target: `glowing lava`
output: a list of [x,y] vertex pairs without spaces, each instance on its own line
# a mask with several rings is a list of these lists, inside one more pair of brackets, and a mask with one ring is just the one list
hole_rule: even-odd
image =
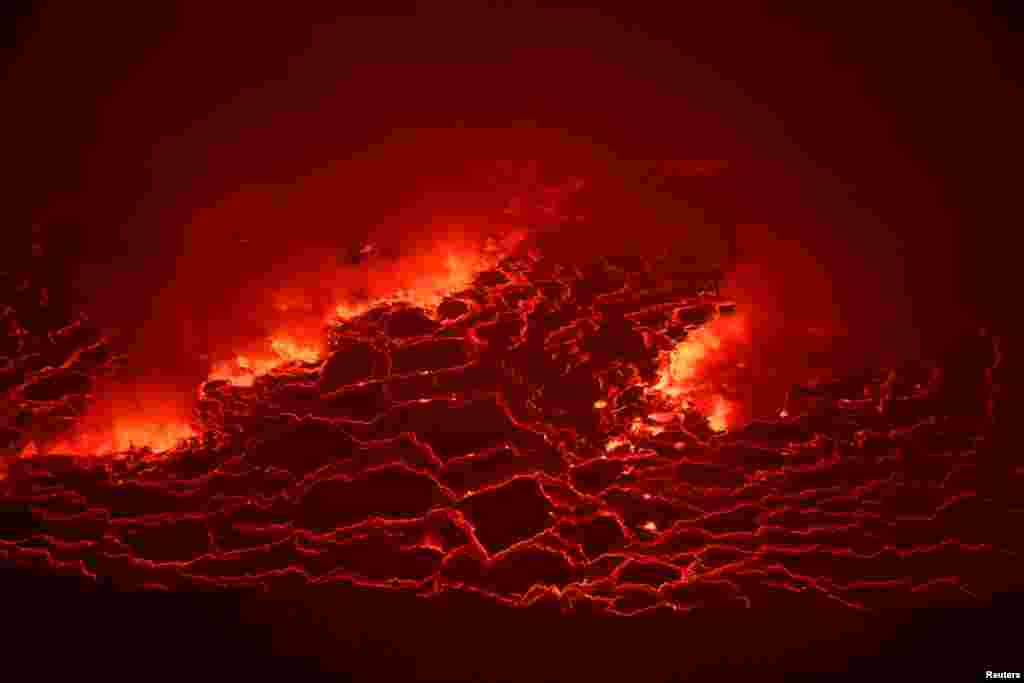
[[613,437],[606,442],[605,448],[607,452],[611,452],[623,446],[629,446],[630,444],[625,438],[621,437]]
[[287,362],[296,362],[314,363],[320,361],[320,349],[310,346],[302,346],[288,339],[273,339],[271,342],[272,349],[277,353],[280,358]]
[[404,259],[388,268],[378,263],[374,281],[391,284],[390,289],[382,289],[379,284],[374,288],[377,294],[364,301],[345,301],[336,305],[332,312],[336,319],[347,320],[359,316],[377,306],[400,303],[411,304],[432,314],[445,298],[470,286],[480,273],[493,268],[525,238],[526,232],[512,229],[503,239],[488,238],[483,245],[467,244],[457,240],[436,245],[422,253]]
[[[245,310],[250,323],[267,326],[265,332],[240,331],[235,338],[212,338],[214,347],[223,342],[205,381],[225,381],[237,387],[253,387],[259,377],[300,364],[314,365],[326,358],[328,328],[382,305],[403,303],[422,308],[431,316],[445,298],[470,287],[481,273],[495,268],[528,236],[521,223],[478,216],[453,218],[435,215],[403,232],[400,244],[366,243],[358,252],[367,265],[344,265],[332,259],[295,270],[269,273],[262,287],[257,280],[245,299],[255,306]],[[197,434],[191,425],[192,395],[182,394],[180,386],[158,386],[162,380],[152,379],[153,386],[144,388],[136,380],[96,392],[86,415],[79,416],[76,426],[53,445],[52,436],[39,435],[20,450],[27,457],[41,451],[83,455],[109,455],[144,449],[159,452],[173,449]],[[575,182],[570,189],[544,193],[546,204],[554,207],[580,184]],[[483,239],[481,227],[486,225],[492,236]]]
[[[350,290],[335,291],[335,302],[325,315],[317,317],[309,297],[303,298],[301,288],[293,287],[284,288],[275,295],[277,310],[298,315],[293,323],[281,325],[274,336],[252,348],[236,351],[233,359],[216,363],[207,380],[225,380],[237,387],[252,387],[257,378],[294,362],[318,363],[324,356],[323,327],[355,318],[379,306],[403,303],[419,307],[432,316],[444,298],[470,286],[480,273],[492,268],[525,238],[525,231],[510,230],[502,239],[489,238],[481,244],[459,239],[439,242],[395,262],[374,262],[372,269],[372,279],[367,282],[368,295],[357,301]],[[366,255],[376,254],[376,248],[371,244],[361,250]],[[460,225],[447,226],[457,232]]]
[[720,396],[715,396],[712,400],[712,407],[707,416],[710,427],[716,431],[726,431],[730,423],[730,418],[733,408],[732,402],[729,401]]
[[662,359],[658,380],[651,389],[669,398],[683,407],[696,407],[708,420],[709,426],[716,431],[725,431],[734,423],[739,411],[739,405],[724,395],[717,379],[723,368],[735,363],[737,351],[749,342],[749,329],[746,319],[741,315],[724,316],[719,313],[705,326],[689,330],[686,337]]
[[[50,453],[83,457],[92,456],[109,456],[144,449],[157,453],[173,450],[186,441],[196,436],[194,428],[180,419],[156,419],[141,417],[115,419],[112,425],[101,425],[93,420],[87,420],[76,433],[45,449]],[[34,442],[30,442],[22,451],[21,457],[29,457],[39,451]]]
[[288,337],[279,336],[269,339],[270,351],[256,350],[238,355],[231,361],[216,364],[208,377],[209,380],[225,380],[236,386],[243,387],[252,386],[256,378],[285,365],[296,362],[307,363],[316,363],[320,361],[322,353],[319,343],[309,342],[300,342]]

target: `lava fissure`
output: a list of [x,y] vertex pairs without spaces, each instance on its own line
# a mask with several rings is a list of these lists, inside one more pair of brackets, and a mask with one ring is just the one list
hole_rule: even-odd
[[[532,250],[483,263],[480,274],[418,296],[336,308],[323,340],[311,343],[279,333],[269,343],[271,355],[238,355],[231,365],[218,365],[200,388],[194,412],[161,425],[122,422],[113,438],[68,437],[101,375],[114,372],[116,357],[83,319],[52,333],[45,363],[23,333],[10,336],[5,402],[17,410],[2,427],[6,453],[0,521],[0,558],[19,567],[78,577],[86,587],[105,580],[123,588],[170,589],[303,587],[312,592],[347,583],[437,598],[454,590],[506,604],[583,613],[631,615],[714,606],[827,605],[849,608],[975,602],[1015,584],[1021,557],[1012,522],[1020,513],[1019,470],[995,472],[985,467],[993,436],[973,417],[948,409],[954,396],[909,367],[887,378],[872,373],[791,391],[782,417],[751,420],[735,387],[746,381],[741,352],[753,333],[744,308],[718,295],[716,274],[698,275],[645,262],[628,269],[608,260],[582,268],[562,269]],[[135,439],[151,449],[125,448]]]

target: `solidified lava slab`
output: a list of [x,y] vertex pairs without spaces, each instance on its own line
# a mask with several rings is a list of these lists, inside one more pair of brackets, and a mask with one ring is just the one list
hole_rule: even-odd
[[[612,259],[580,268],[562,268],[535,254],[510,257],[431,311],[400,304],[334,323],[330,352],[320,364],[283,368],[245,388],[214,381],[203,386],[196,414],[201,436],[157,457],[135,451],[120,458],[75,458],[57,453],[14,458],[26,444],[53,441],[81,414],[94,381],[115,369],[119,355],[81,320],[51,330],[31,329],[33,298],[22,289],[2,310],[6,326],[0,375],[9,416],[0,427],[6,473],[0,485],[0,560],[9,565],[132,589],[279,588],[328,591],[339,583],[430,596],[464,594],[494,602],[583,613],[643,614],[721,607],[833,606],[849,609],[984,602],[1022,582],[1023,469],[993,466],[1000,457],[990,431],[914,386],[871,374],[816,388],[813,409],[719,433],[697,416],[647,420],[663,408],[644,390],[656,377],[658,352],[713,316],[722,302],[700,293],[709,277],[648,263],[616,264]],[[882,412],[864,396],[886,394]],[[660,430],[631,431],[637,422]]]

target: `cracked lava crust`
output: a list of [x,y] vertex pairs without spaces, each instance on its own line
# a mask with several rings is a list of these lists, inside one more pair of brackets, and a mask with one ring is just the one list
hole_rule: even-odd
[[928,393],[922,369],[906,368],[888,378],[871,373],[807,390],[804,404],[792,403],[780,418],[733,425],[715,410],[729,393],[719,386],[711,403],[674,384],[670,366],[713,325],[743,314],[715,292],[715,274],[688,273],[656,259],[612,258],[586,268],[564,266],[523,248],[478,275],[470,285],[427,307],[394,301],[340,314],[329,326],[326,352],[246,375],[245,363],[202,385],[192,425],[165,452],[133,449],[105,457],[68,454],[56,445],[84,408],[97,378],[115,370],[120,358],[88,321],[41,321],[45,334],[25,330],[39,295],[32,284],[10,287],[2,380],[9,417],[3,425],[4,470],[0,488],[0,560],[23,569],[127,589],[307,590],[312,595],[351,586],[416,594],[428,601],[446,595],[564,612],[632,615],[731,606],[832,606],[848,609],[982,602],[1020,582],[1021,468],[990,471],[992,430]]

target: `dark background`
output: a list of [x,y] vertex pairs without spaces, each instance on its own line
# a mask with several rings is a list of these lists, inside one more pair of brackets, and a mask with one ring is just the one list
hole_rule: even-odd
[[[625,10],[512,9],[469,2],[407,8],[388,17],[338,17],[336,10],[308,5],[273,11],[218,4],[77,5],[28,6],[8,26],[4,146],[10,181],[4,221],[13,231],[40,224],[53,251],[65,253],[83,296],[99,311],[115,290],[119,300],[111,322],[130,328],[151,317],[161,291],[172,290],[160,311],[210,304],[209,317],[223,317],[235,303],[231,292],[282,254],[340,244],[408,197],[458,176],[461,160],[515,154],[570,168],[603,159],[728,159],[731,169],[717,184],[682,191],[687,205],[699,205],[711,223],[760,224],[823,266],[852,329],[873,328],[867,338],[913,350],[916,325],[931,345],[940,344],[966,319],[1001,310],[1012,264],[1013,186],[1021,141],[1013,125],[1021,110],[1011,37],[1019,24],[998,7],[966,10],[911,3],[879,10],[823,8],[791,15],[756,8]],[[375,155],[375,147],[401,138],[428,141],[370,172],[347,170],[338,160]],[[265,210],[316,173],[340,180],[296,195],[289,225],[268,224]],[[739,245],[769,270],[786,271],[787,250],[774,255],[762,229]],[[680,233],[678,224],[649,229],[611,225],[605,249],[647,234],[662,242]],[[449,132],[460,126],[520,131],[461,143]],[[241,258],[228,246],[235,233],[249,234],[255,245]],[[193,219],[227,200],[214,228]],[[425,129],[444,129],[445,159]],[[573,143],[552,143],[534,128],[557,131]],[[820,288],[796,282],[805,295]]]
[[948,680],[985,680],[985,671],[1016,671],[1020,669],[1015,624],[1021,608],[1020,596],[1000,596],[995,607],[985,610],[942,608],[860,614],[837,610],[715,609],[682,614],[620,618],[567,617],[543,611],[517,610],[464,597],[439,597],[436,605],[412,596],[377,590],[330,589],[312,599],[306,595],[119,593],[106,588],[84,593],[70,585],[0,570],[0,595],[5,598],[12,627],[4,642],[18,663],[118,679],[161,674],[170,677],[209,675],[332,679],[349,674],[351,680],[495,681],[716,680],[739,677],[781,681],[866,680],[890,677]]

